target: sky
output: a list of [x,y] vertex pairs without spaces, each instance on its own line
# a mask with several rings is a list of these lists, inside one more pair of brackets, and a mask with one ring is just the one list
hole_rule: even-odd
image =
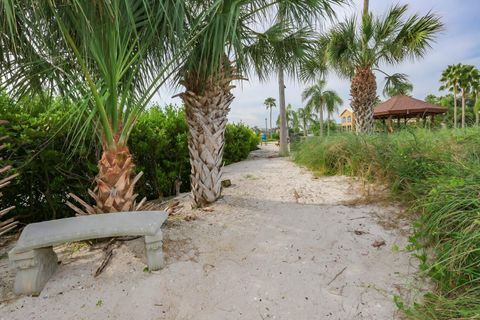
[[[417,13],[422,14],[432,11],[440,16],[445,26],[444,31],[438,35],[436,41],[423,59],[414,61],[408,60],[399,65],[382,67],[381,69],[389,73],[399,72],[407,74],[414,87],[412,94],[415,98],[423,99],[429,94],[446,94],[439,91],[441,73],[447,65],[456,63],[473,64],[480,68],[480,0],[401,0],[397,1],[381,0],[370,0],[370,11],[381,16],[388,8],[397,3],[409,5],[409,14]],[[269,115],[263,103],[265,99],[270,96],[278,100],[278,81],[273,75],[268,81],[261,82],[252,77],[247,81],[237,82],[233,93],[235,97],[228,117],[230,122],[243,122],[250,126],[265,127],[265,120]],[[350,101],[349,89],[350,85],[349,80],[340,78],[331,71],[326,79],[328,89],[337,91],[344,102],[343,106],[339,108],[341,113],[349,105]],[[294,109],[302,107],[301,92],[312,83],[303,83],[290,79],[286,79],[286,104],[291,103]],[[339,21],[356,13],[360,14],[364,0],[353,0],[352,6],[347,8],[339,8],[335,11]],[[172,103],[180,105],[180,98],[171,98],[175,93],[174,89],[162,91],[159,99],[160,103]],[[384,83],[382,74],[377,74],[378,93],[380,97]],[[278,108],[273,109],[273,119],[276,120],[278,115]]]

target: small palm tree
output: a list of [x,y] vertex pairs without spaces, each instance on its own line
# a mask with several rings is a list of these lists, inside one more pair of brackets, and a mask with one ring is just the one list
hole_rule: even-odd
[[303,108],[299,108],[296,113],[299,120],[300,125],[303,131],[305,138],[308,134],[308,129],[310,126],[310,124],[314,122],[314,119],[312,115],[312,111],[310,107],[308,106],[307,106]]
[[[140,114],[170,74],[180,56],[181,48],[185,48],[183,28],[186,22],[186,8],[183,1],[173,0],[161,1],[130,0],[91,1],[87,0],[65,0],[59,5],[56,1],[10,0],[13,5],[8,13],[10,24],[20,28],[8,28],[18,50],[11,53],[11,61],[3,61],[0,71],[7,87],[15,94],[21,95],[28,91],[37,92],[46,90],[76,100],[79,109],[73,115],[72,134],[79,144],[93,126],[103,149],[98,165],[99,172],[95,179],[96,187],[88,192],[95,199],[95,205],[91,206],[77,199],[85,207],[85,211],[71,205],[79,213],[97,213],[136,210],[142,205],[137,203],[134,188],[141,175],[132,176],[134,166],[133,159],[127,145],[130,134]],[[196,36],[193,28],[191,35]],[[160,46],[158,38],[162,39]]]
[[307,107],[318,112],[319,118],[320,130],[320,134],[322,137],[323,133],[324,117],[323,113],[327,106],[327,102],[333,108],[342,101],[336,92],[332,90],[326,90],[326,80],[319,80],[318,82],[311,86],[305,89],[302,93],[302,101],[307,101]]
[[397,77],[391,77],[387,78],[387,80],[383,90],[383,95],[390,98],[399,95],[411,95],[411,93],[413,89],[413,84],[408,81],[405,75],[401,74],[397,74],[396,73]]
[[268,112],[269,109],[270,128],[270,137],[272,134],[272,111],[275,106],[276,108],[276,102],[275,98],[271,97],[269,97],[265,99],[264,104]]
[[343,105],[343,101],[335,91],[327,91],[325,94],[325,105],[327,112],[327,135],[330,135],[330,123],[332,116],[333,112],[338,112],[338,108],[342,103]]
[[453,92],[454,102],[454,128],[456,128],[458,123],[457,116],[457,95],[459,91],[459,87],[460,75],[461,64],[454,65],[449,65],[442,73],[440,81],[442,85],[439,90],[447,90]]
[[328,63],[338,74],[351,80],[351,105],[356,117],[356,126],[357,132],[369,132],[373,124],[373,108],[377,99],[377,85],[374,71],[381,71],[379,68],[381,64],[388,64],[393,65],[410,58],[420,58],[424,56],[436,36],[443,26],[438,16],[432,13],[428,13],[424,16],[415,15],[406,17],[408,5],[395,5],[387,11],[383,17],[377,17],[365,10],[360,23],[355,16],[333,27],[333,29],[321,39],[320,55],[325,55]]

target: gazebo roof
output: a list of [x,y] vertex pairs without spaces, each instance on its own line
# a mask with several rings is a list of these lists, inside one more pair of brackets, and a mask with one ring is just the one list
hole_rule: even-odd
[[447,112],[447,108],[425,102],[424,101],[407,96],[395,96],[390,99],[378,105],[374,110],[374,118],[388,118],[389,116],[398,117],[415,117],[418,115],[428,115],[445,113]]

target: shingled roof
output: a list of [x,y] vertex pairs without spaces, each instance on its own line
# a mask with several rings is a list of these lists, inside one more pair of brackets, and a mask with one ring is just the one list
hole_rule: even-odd
[[374,110],[374,118],[388,118],[389,116],[396,117],[416,117],[417,115],[424,116],[428,115],[445,113],[447,112],[447,108],[425,102],[424,101],[407,96],[395,96],[390,99],[378,105]]

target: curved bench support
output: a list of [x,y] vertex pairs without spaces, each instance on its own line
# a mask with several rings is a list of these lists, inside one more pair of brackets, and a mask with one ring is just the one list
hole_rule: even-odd
[[153,236],[145,236],[146,255],[147,259],[148,268],[152,271],[159,270],[164,267],[164,257],[162,248],[163,246],[163,238],[162,231],[160,230]]
[[46,247],[44,248],[35,249],[22,253],[15,253],[9,254],[9,258],[13,263],[16,269],[16,275],[14,287],[14,292],[17,294],[39,295],[46,283],[55,271],[58,264],[57,256],[53,250],[53,247]]

